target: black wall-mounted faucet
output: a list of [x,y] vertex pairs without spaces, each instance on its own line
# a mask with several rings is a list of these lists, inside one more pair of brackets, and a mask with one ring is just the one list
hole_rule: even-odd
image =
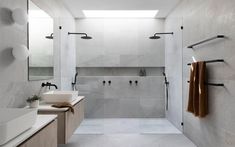
[[136,79],[135,83],[137,87],[138,84],[138,81]]
[[42,82],[41,87],[43,87],[47,86],[45,87],[49,86],[49,90],[51,86],[55,87],[55,89],[59,89],[58,88],[56,84],[54,84],[47,82],[48,83],[43,83]]

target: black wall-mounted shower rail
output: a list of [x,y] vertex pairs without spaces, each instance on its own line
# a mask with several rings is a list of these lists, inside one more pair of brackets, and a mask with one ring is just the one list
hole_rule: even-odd
[[68,35],[86,35],[87,37],[87,34],[85,33],[78,33],[68,32]]
[[82,37],[80,38],[85,39],[92,39],[92,37],[88,36],[87,33],[80,33],[72,32],[68,32],[68,35],[82,35]]
[[[211,86],[215,86],[224,87],[224,84],[222,83],[207,83],[206,81],[205,85]],[[189,83],[190,83],[190,81],[186,81]]]
[[197,43],[191,45],[186,48],[191,48],[191,49],[196,46],[210,41],[220,38],[225,38],[225,36],[223,35],[217,35],[217,36],[210,38],[204,40]]
[[172,35],[175,33],[171,32],[166,32],[164,33],[155,33],[154,36],[159,35],[173,34]]
[[[210,60],[204,62],[206,63],[210,63],[221,62],[225,62],[224,59],[218,59],[214,60]],[[191,65],[193,63],[189,63],[186,65]]]

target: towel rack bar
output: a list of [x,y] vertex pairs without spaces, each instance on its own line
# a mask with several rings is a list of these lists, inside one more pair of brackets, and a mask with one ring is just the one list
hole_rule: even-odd
[[208,42],[212,40],[214,40],[218,38],[225,38],[225,36],[223,35],[217,35],[217,36],[210,38],[204,40],[197,43],[191,45],[186,48],[193,48],[195,46],[202,44],[206,42]]
[[[219,86],[223,87],[225,85],[222,83],[205,83],[205,85],[214,86]],[[191,81],[186,81],[189,83]]]
[[215,86],[219,86],[223,87],[225,85],[222,83],[205,83],[206,85]]
[[[221,62],[225,62],[224,59],[218,59],[214,60],[210,60],[204,62],[206,63],[210,63]],[[186,64],[189,65],[191,65],[191,63]]]

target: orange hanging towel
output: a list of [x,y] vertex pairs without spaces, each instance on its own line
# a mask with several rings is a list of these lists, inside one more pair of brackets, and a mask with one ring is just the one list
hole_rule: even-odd
[[190,78],[189,89],[189,93],[188,106],[187,111],[193,113],[195,116],[200,117],[205,117],[208,113],[208,101],[207,90],[207,86],[205,85],[206,81],[206,63],[204,62],[194,62],[196,63],[192,63],[190,71]]

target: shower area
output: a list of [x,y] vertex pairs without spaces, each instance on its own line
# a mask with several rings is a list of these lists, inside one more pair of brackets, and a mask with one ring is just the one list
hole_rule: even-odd
[[164,33],[164,19],[76,19],[76,33],[68,33],[76,39],[77,77],[77,81],[75,88],[79,91],[79,95],[85,96],[85,119],[81,125],[74,134],[113,134],[117,133],[130,134],[160,134],[169,133],[175,134],[182,133],[169,122],[166,117],[168,106],[168,94],[166,90],[169,84],[165,76],[165,35],[173,37],[173,32]]

